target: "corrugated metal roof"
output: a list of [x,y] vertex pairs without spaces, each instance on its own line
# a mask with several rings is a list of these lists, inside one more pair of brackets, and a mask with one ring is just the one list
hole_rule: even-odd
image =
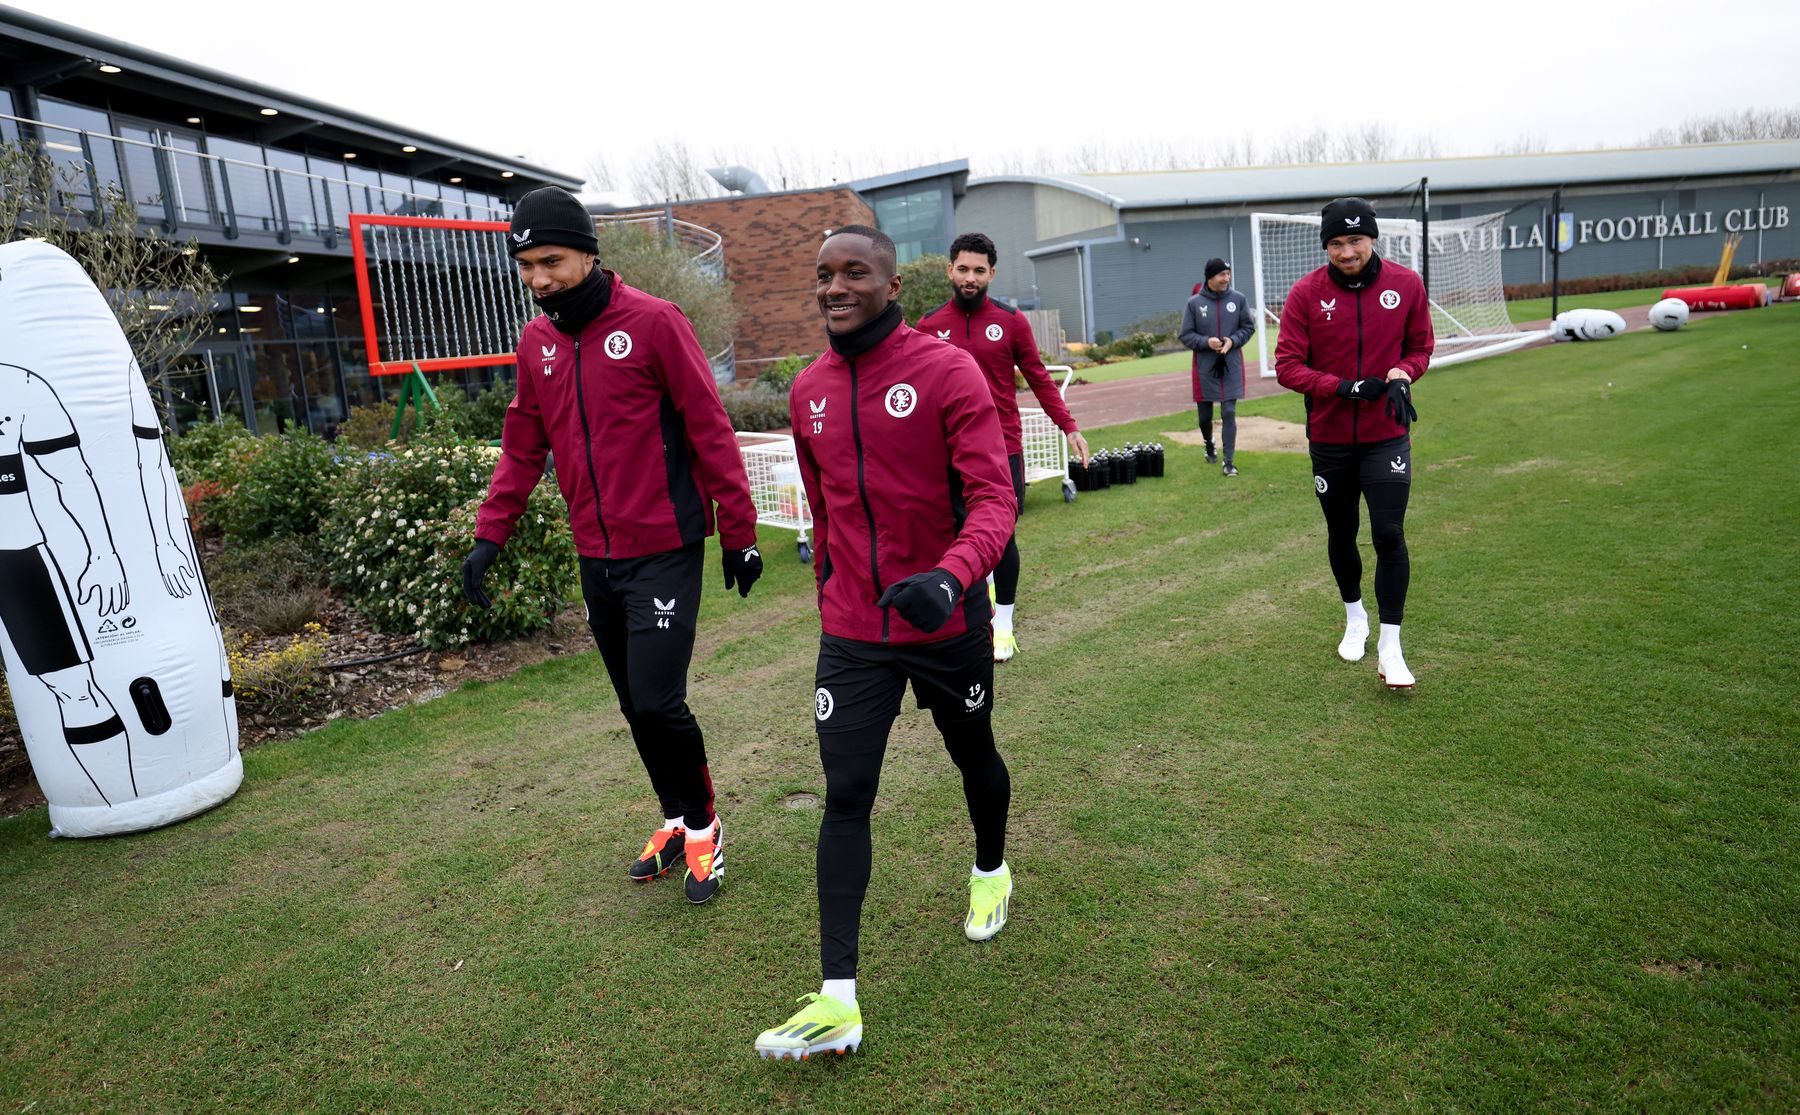
[[1433,192],[1460,192],[1667,179],[1759,174],[1792,174],[1800,169],[1800,141],[1780,140],[1649,148],[1332,164],[1042,176],[993,176],[970,181],[970,187],[1009,182],[1037,183],[1073,190],[1125,209],[1223,205],[1364,195],[1373,197],[1404,191],[1428,175]]

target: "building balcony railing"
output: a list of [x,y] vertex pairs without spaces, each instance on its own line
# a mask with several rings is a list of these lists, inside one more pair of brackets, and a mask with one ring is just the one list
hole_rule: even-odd
[[347,167],[342,178],[305,169],[320,160],[280,149],[258,148],[269,161],[253,162],[201,151],[193,139],[146,127],[139,136],[106,134],[0,113],[0,139],[35,139],[65,176],[62,188],[75,208],[93,208],[109,186],[117,186],[136,208],[141,221],[171,234],[209,232],[230,241],[251,233],[284,245],[313,241],[328,250],[338,249],[348,232],[348,214],[355,212],[508,221],[511,209],[487,194],[476,202],[455,186],[441,186],[437,195],[397,189],[355,177],[358,171]]

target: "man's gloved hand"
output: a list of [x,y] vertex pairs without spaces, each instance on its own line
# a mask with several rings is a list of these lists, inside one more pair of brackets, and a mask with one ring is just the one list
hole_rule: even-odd
[[1379,377],[1370,376],[1356,379],[1341,379],[1336,390],[1338,397],[1372,401],[1380,399],[1387,390],[1387,381]]
[[462,567],[464,594],[471,604],[483,609],[489,608],[491,603],[482,586],[488,569],[502,548],[490,540],[478,539]]
[[1418,418],[1410,397],[1410,383],[1401,377],[1388,381],[1386,389],[1386,411],[1391,418],[1407,429]]
[[759,550],[754,546],[742,549],[723,548],[724,587],[729,591],[735,584],[741,597],[747,597],[753,585],[762,575],[763,565]]
[[940,567],[905,578],[889,586],[876,603],[882,607],[893,606],[906,621],[918,630],[928,633],[935,632],[948,621],[964,591],[955,576]]

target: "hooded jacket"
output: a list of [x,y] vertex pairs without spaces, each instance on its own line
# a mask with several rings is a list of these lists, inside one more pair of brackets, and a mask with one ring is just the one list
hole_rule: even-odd
[[[1242,349],[1256,330],[1255,312],[1241,292],[1229,287],[1225,292],[1214,292],[1202,284],[1185,305],[1178,340],[1194,352],[1193,369],[1193,396],[1195,403],[1242,399],[1245,391]],[[1208,338],[1230,338],[1232,345],[1223,358],[1207,344]]]
[[[795,378],[789,399],[800,472],[813,518],[815,568],[824,633],[867,642],[922,643],[947,639],[985,626],[991,615],[986,591],[972,591],[996,565],[1015,526],[1017,511],[997,410],[979,367],[966,353],[901,324],[867,350],[850,358],[829,349]],[[898,612],[875,604],[887,586],[934,567],[949,571],[964,588],[961,604],[943,627],[929,634],[912,627]]]
[[567,503],[576,549],[584,557],[625,559],[673,550],[704,539],[714,530],[714,501],[721,542],[730,549],[754,546],[756,515],[741,454],[709,365],[690,323],[676,305],[628,286],[609,271],[613,291],[604,310],[572,337],[542,315],[525,326],[517,352],[517,388],[503,422],[501,455],[477,518],[476,537],[504,545],[543,471],[546,453],[555,452],[558,484]]

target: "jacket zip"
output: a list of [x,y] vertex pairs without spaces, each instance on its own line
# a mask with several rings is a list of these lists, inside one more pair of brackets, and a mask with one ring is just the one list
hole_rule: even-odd
[[[1363,368],[1363,307],[1361,299],[1363,291],[1360,287],[1356,292],[1358,341],[1357,350],[1356,375],[1360,380]],[[1360,416],[1360,400],[1353,400],[1353,411],[1352,444],[1360,444],[1359,422]]]
[[[883,589],[878,569],[876,526],[866,487],[865,465],[863,444],[860,434],[860,398],[856,361],[852,358],[847,360],[852,390],[851,418],[857,465],[857,479],[859,495],[867,521],[869,537],[869,552],[872,585],[878,596]],[[883,607],[882,642],[889,641],[890,606]]]
[[584,436],[585,456],[590,479],[590,484],[594,491],[596,519],[603,536],[604,556],[610,559],[610,537],[605,526],[601,504],[601,494],[594,467],[592,437],[585,405],[585,395],[583,389],[581,353],[581,342],[578,335],[574,342],[575,374],[578,411]]

